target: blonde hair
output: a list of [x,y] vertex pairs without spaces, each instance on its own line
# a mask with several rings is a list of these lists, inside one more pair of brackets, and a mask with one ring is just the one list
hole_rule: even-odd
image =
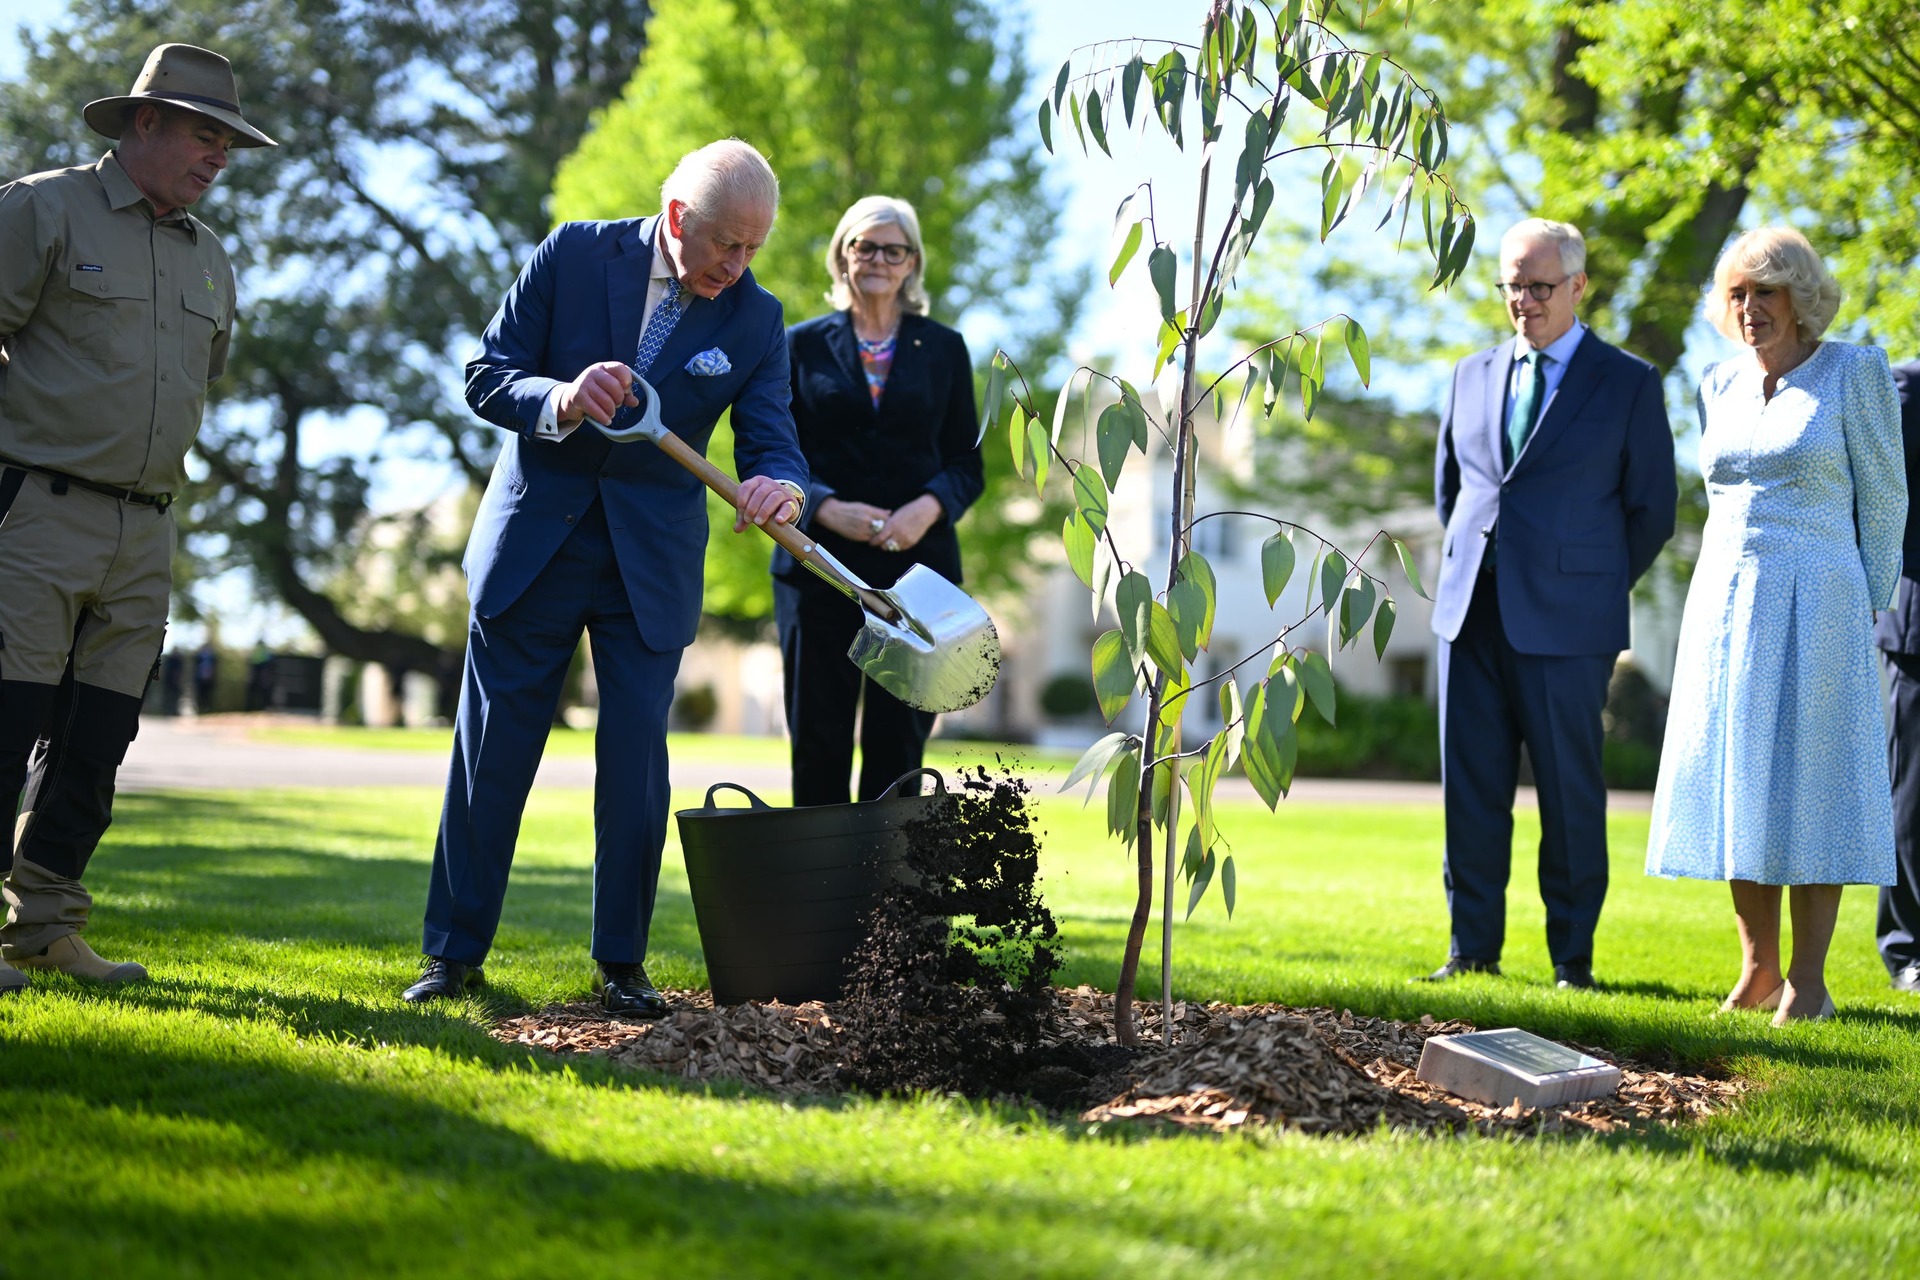
[[826,251],[825,261],[831,284],[827,297],[838,310],[847,310],[853,305],[853,294],[848,281],[847,244],[858,232],[873,226],[888,224],[899,227],[913,252],[912,265],[900,288],[900,300],[903,311],[925,315],[929,308],[929,299],[924,287],[926,257],[917,214],[910,202],[890,196],[874,195],[860,198],[844,212],[835,229]]
[[1708,319],[1722,335],[1738,341],[1741,331],[1728,295],[1736,279],[1757,285],[1783,287],[1788,291],[1799,336],[1806,341],[1817,341],[1836,317],[1843,293],[1806,237],[1790,227],[1763,227],[1741,234],[1718,259],[1705,311]]

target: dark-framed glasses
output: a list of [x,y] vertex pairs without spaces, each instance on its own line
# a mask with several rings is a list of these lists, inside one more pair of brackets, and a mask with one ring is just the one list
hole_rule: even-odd
[[876,242],[856,237],[848,242],[847,251],[860,261],[871,261],[878,257],[889,265],[899,265],[907,261],[914,253],[913,247],[902,244]]
[[1558,287],[1566,283],[1572,277],[1568,276],[1554,282],[1536,281],[1498,281],[1497,286],[1507,300],[1516,300],[1524,293],[1535,301],[1547,301]]

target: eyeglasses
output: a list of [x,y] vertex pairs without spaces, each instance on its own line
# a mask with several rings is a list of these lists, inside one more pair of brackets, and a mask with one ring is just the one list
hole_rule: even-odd
[[1535,301],[1546,301],[1559,286],[1565,284],[1572,277],[1568,276],[1554,282],[1534,281],[1535,282],[1505,281],[1497,282],[1497,286],[1507,300],[1516,300],[1523,292]]
[[889,265],[899,265],[907,261],[916,252],[912,247],[904,244],[874,242],[860,238],[854,238],[847,243],[847,250],[860,261],[871,261],[878,257]]

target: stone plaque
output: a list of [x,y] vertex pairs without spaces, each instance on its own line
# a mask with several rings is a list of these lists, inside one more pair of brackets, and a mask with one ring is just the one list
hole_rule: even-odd
[[1551,1106],[1605,1096],[1616,1090],[1622,1077],[1618,1067],[1516,1027],[1455,1035],[1435,1035],[1425,1042],[1416,1077],[1454,1094],[1496,1106],[1508,1106],[1516,1100],[1525,1107]]

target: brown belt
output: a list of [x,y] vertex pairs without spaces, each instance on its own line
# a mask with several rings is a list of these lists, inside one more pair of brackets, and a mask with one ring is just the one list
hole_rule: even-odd
[[136,505],[153,507],[163,513],[175,502],[173,493],[148,494],[88,480],[50,468],[0,457],[0,467],[30,471],[47,477],[53,481],[53,492],[63,494],[69,486],[77,486],[86,490]]

